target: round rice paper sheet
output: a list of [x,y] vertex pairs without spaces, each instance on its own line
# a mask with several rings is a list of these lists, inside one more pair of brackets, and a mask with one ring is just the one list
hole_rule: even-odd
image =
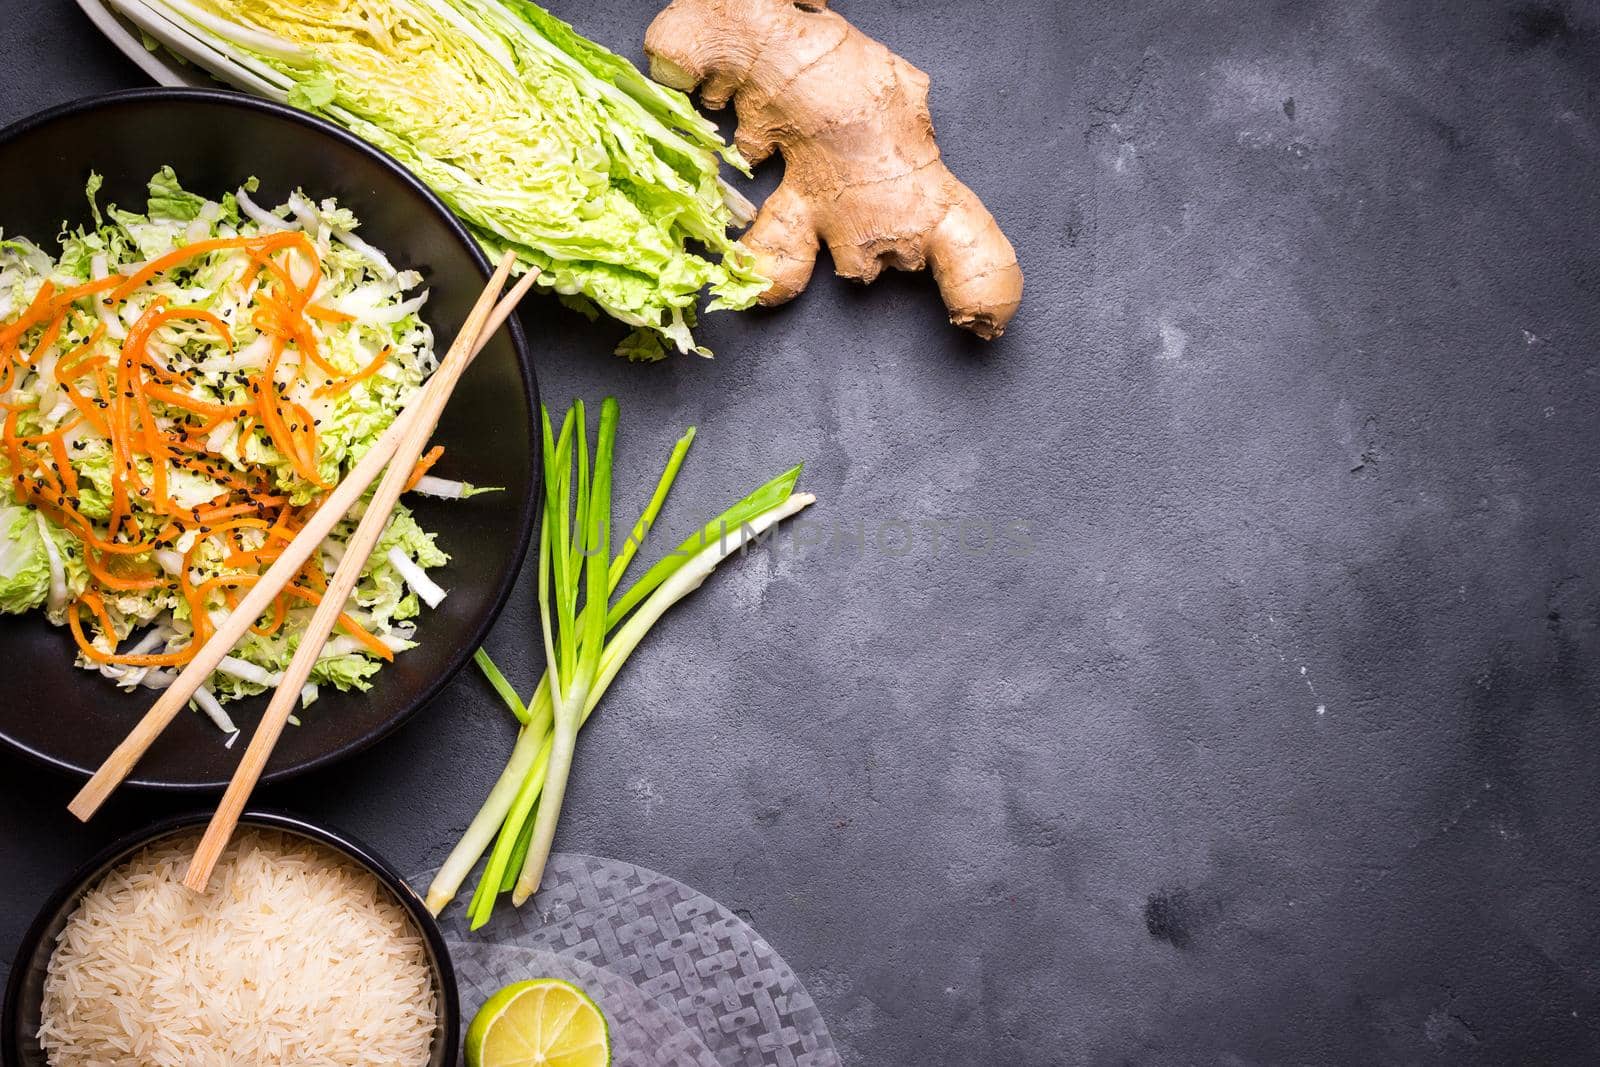
[[[615,860],[575,853],[553,854],[540,892],[519,910],[502,904],[486,927],[470,932],[461,902],[450,906],[440,920],[460,982],[464,1025],[490,995],[509,983],[536,977],[557,977],[581,986],[601,1007],[610,1023],[614,1067],[839,1067],[841,1061],[819,1011],[792,969],[750,925],[707,896],[660,873]],[[423,893],[434,873],[428,870],[409,879]]]

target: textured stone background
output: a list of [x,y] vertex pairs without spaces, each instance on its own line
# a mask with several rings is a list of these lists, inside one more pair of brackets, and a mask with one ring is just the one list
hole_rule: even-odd
[[[947,329],[927,279],[900,276],[863,291],[821,276],[800,303],[776,313],[714,318],[703,333],[719,357],[633,368],[604,354],[616,335],[543,304],[531,316],[549,400],[614,392],[624,401],[624,500],[635,500],[684,424],[702,432],[668,516],[679,529],[798,458],[832,528],[911,523],[911,547],[790,546],[734,565],[674,615],[628,669],[583,740],[560,842],[665,871],[746,913],[805,978],[854,1064],[1593,1063],[1600,1054],[1600,851],[1594,840],[1600,603],[1596,405],[1600,398],[1600,7],[1500,0],[1099,3],[839,0],[841,9],[929,72],[946,157],[1000,216],[1028,269],[1028,299],[1011,335],[987,349]],[[436,863],[468,818],[513,732],[485,685],[466,675],[411,726],[375,751],[263,798],[341,824],[412,870]],[[47,888],[102,841],[169,805],[131,796],[86,831],[61,810],[71,785],[0,755],[0,952],[8,954]],[[10,0],[0,46],[0,119],[142,80],[64,0]],[[636,58],[651,3],[559,0],[553,8]],[[920,522],[1031,523],[1033,551],[935,544]],[[530,582],[490,644],[516,679],[535,677]]]

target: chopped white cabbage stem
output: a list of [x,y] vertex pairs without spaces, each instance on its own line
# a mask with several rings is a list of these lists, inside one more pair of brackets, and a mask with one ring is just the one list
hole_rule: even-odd
[[468,484],[459,480],[446,479],[430,475],[423,475],[417,482],[412,491],[420,494],[445,499],[460,499],[467,494]]
[[264,687],[275,687],[283,678],[282,672],[270,672],[255,664],[226,655],[218,663],[218,671]]
[[264,229],[279,231],[291,230],[296,228],[281,218],[263,209],[250,198],[246,189],[241,187],[234,194],[241,210],[245,215]]
[[47,604],[49,613],[53,616],[64,611],[67,605],[68,591],[64,566],[58,549],[42,514],[35,513],[35,518],[48,560],[50,579],[49,591]]
[[422,568],[415,564],[399,547],[389,549],[387,557],[409,587],[431,608],[436,608],[447,595],[446,591],[431,579]]
[[223,733],[237,734],[237,728],[210,688],[203,686],[195,692],[192,702],[202,710]]
[[393,278],[398,274],[397,270],[383,253],[369,243],[348,231],[340,229],[334,229],[331,236],[368,259],[384,278]]

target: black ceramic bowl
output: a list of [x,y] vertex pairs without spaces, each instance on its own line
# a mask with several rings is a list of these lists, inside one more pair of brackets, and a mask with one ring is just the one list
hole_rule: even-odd
[[[227,92],[157,89],[113,94],[52,109],[0,132],[0,229],[50,247],[63,226],[89,222],[84,187],[91,170],[105,176],[99,202],[144,206],[147,179],[163,165],[171,165],[187,188],[215,198],[257,176],[262,204],[278,204],[297,186],[315,198],[336,197],[362,220],[361,234],[401,267],[421,271],[432,294],[424,310],[442,350],[466,316],[491,271],[483,254],[451,213],[427,188],[389,157],[331,124],[286,107]],[[380,671],[369,693],[340,694],[325,685],[321,698],[280,741],[264,777],[273,780],[336,760],[388,734],[440,689],[478,646],[512,587],[531,534],[538,485],[533,375],[515,319],[482,352],[457,388],[435,438],[448,449],[437,472],[506,490],[457,502],[410,498],[421,521],[453,559],[438,577],[451,595],[419,620],[420,644]],[[152,691],[121,692],[100,675],[75,668],[72,637],[39,616],[0,616],[0,661],[28,665],[25,679],[0,699],[0,740],[58,767],[87,775],[99,764],[154,698]],[[137,767],[129,783],[173,789],[216,789],[225,786],[242,746],[226,751],[214,726],[198,714],[183,714],[173,723]],[[266,702],[262,697],[233,708],[236,721],[248,733]]]
[[[196,813],[168,819],[114,844],[83,866],[45,905],[22,940],[7,986],[0,1026],[0,1062],[10,1067],[43,1067],[47,1062],[36,1037],[41,1017],[46,970],[57,939],[83,895],[110,870],[141,849],[167,837],[204,828],[211,814]],[[239,825],[282,831],[328,847],[373,874],[395,896],[425,940],[438,996],[438,1028],[429,1067],[456,1067],[460,1026],[459,992],[447,949],[436,923],[422,901],[397,872],[361,844],[337,832],[279,812],[249,810],[242,817]]]

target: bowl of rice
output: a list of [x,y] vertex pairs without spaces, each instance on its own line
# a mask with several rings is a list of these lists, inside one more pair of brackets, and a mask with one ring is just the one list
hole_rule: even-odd
[[441,934],[422,902],[393,869],[350,838],[286,814],[250,810],[218,865],[207,894],[194,894],[180,883],[208,814],[177,816],[110,847],[81,869],[47,904],[24,938],[7,987],[0,1027],[0,1061],[17,1067],[127,1064],[141,1067],[303,1064],[400,1067],[454,1067],[457,1060],[460,1010],[455,978]]

